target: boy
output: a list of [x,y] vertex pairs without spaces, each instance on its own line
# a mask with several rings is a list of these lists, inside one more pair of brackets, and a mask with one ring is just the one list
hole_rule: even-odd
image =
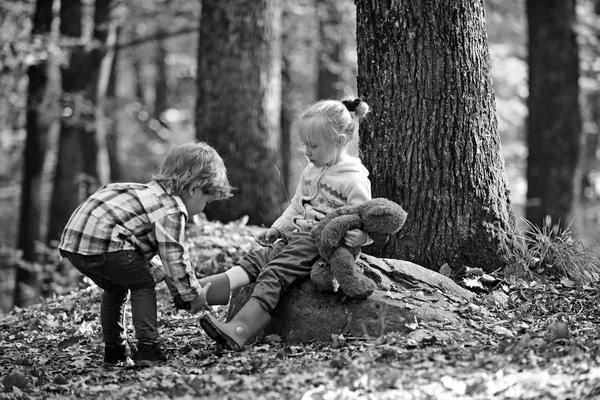
[[202,212],[207,203],[231,197],[233,189],[229,184],[224,163],[216,151],[206,143],[194,142],[177,146],[168,153],[158,174],[148,184],[132,183],[115,183],[104,186],[86,200],[74,211],[62,234],[59,250],[80,272],[87,276],[103,290],[100,315],[103,339],[105,345],[104,362],[107,366],[126,361],[131,352],[124,329],[124,307],[130,290],[132,316],[138,347],[136,361],[139,366],[147,367],[167,360],[158,343],[157,308],[155,287],[156,283],[149,262],[156,254],[160,257],[164,270],[157,272],[166,274],[183,300],[190,302],[189,312],[196,313],[206,307],[206,296],[210,283],[201,288],[183,243],[186,220],[192,215]]

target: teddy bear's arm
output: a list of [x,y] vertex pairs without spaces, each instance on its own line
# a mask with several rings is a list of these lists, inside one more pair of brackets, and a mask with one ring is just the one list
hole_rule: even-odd
[[326,246],[333,247],[338,246],[348,230],[360,228],[360,217],[356,214],[347,214],[334,218],[325,226],[321,235],[322,241]]

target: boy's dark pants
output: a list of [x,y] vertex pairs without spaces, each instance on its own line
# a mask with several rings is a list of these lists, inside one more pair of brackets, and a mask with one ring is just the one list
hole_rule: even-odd
[[157,312],[157,304],[155,286],[155,282],[145,258],[136,252],[127,250],[107,253],[98,255],[82,255],[61,250],[61,255],[67,258],[75,268],[88,277],[103,290],[100,317],[104,343],[120,343],[126,339],[124,315],[124,309],[129,290],[131,292],[131,309],[136,339],[158,339]]

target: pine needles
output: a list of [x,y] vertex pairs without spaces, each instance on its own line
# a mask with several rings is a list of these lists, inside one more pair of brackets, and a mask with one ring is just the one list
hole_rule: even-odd
[[575,235],[570,229],[570,224],[566,229],[561,229],[558,224],[552,225],[551,217],[547,216],[541,228],[523,218],[528,227],[528,232],[523,238],[527,247],[530,262],[529,269],[535,273],[558,278],[566,277],[578,284],[587,284],[597,281],[600,277],[600,256],[591,249],[585,246],[582,240]]

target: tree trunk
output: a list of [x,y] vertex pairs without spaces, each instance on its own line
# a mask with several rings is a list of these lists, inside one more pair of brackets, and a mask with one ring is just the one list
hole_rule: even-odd
[[[43,188],[44,167],[49,135],[52,125],[56,124],[60,111],[58,107],[60,103],[60,83],[58,74],[52,72],[57,66],[57,62],[51,55],[47,59],[30,66],[28,70],[29,83],[27,97],[26,127],[27,131],[23,161],[23,175],[21,185],[21,193],[18,248],[23,251],[23,259],[31,262],[37,260],[36,242],[44,242],[41,224],[46,197]],[[33,35],[39,35],[47,43],[51,43],[54,39],[51,32],[53,17],[52,2],[38,0],[36,4],[34,18]],[[23,285],[37,286],[37,278],[34,272],[18,265],[16,269],[13,305],[19,307],[26,305],[27,301]]]
[[[68,67],[62,69],[63,95],[62,104],[63,110],[56,167],[50,211],[50,216],[48,234],[48,241],[60,241],[62,230],[72,212],[83,199],[79,192],[78,179],[81,179],[83,166],[85,158],[82,154],[82,141],[89,140],[89,130],[80,131],[78,124],[91,124],[91,111],[81,94],[89,77],[88,72],[91,67],[86,61],[83,46],[73,47]],[[60,36],[80,40],[82,33],[82,5],[81,0],[62,0],[60,12],[61,19],[60,28]]]
[[527,0],[527,9],[529,44],[529,96],[528,101],[529,115],[527,123],[527,142],[529,150],[527,164],[527,179],[528,183],[526,217],[533,225],[542,226],[546,216],[550,216],[553,224],[557,224],[564,228],[570,224],[574,197],[574,181],[579,158],[582,129],[579,101],[579,64],[578,47],[576,39],[576,0],[564,1],[560,0]]
[[284,205],[284,185],[281,175],[280,133],[281,79],[280,20],[281,1],[252,0],[203,1],[200,28],[198,63],[198,94],[196,114],[197,139],[211,144],[222,156],[228,169],[231,184],[239,189],[232,199],[211,204],[205,210],[209,218],[226,222],[248,215],[250,225],[270,225],[280,214]]
[[[110,109],[110,115],[114,116],[110,122],[108,127],[107,138],[107,145],[110,167],[110,182],[121,182],[123,179],[122,168],[119,156],[119,131],[118,126],[119,100],[117,92],[117,84],[119,76],[119,68],[118,70],[120,51],[117,46],[114,51],[114,56],[112,61],[111,72],[106,94],[107,98],[107,103]],[[116,33],[117,37],[117,44],[122,29],[118,29]]]
[[[29,84],[27,98],[27,114],[26,125],[27,133],[23,161],[23,176],[21,186],[21,191],[19,247],[23,252],[23,259],[34,262],[36,255],[35,242],[43,240],[40,224],[42,217],[42,200],[45,196],[42,192],[42,178],[47,146],[48,134],[59,113],[57,106],[60,95],[56,82],[52,82],[52,77],[48,70],[52,67],[52,58],[40,61],[29,67],[28,72]],[[39,35],[47,42],[51,42],[51,25],[53,17],[52,2],[46,2],[38,1],[35,9],[33,35]]]
[[435,271],[447,262],[452,267],[471,266],[493,271],[517,260],[522,253],[521,243],[516,237],[515,219],[511,208],[498,131],[482,0],[434,1],[409,0],[404,2],[357,1],[357,32],[359,71],[358,83],[359,95],[372,106],[374,112],[361,123],[361,151],[366,165],[370,171],[374,197],[386,197],[402,205],[409,215],[404,228],[386,244],[367,248],[370,254],[411,261]]
[[304,0],[293,3],[284,1],[283,22],[282,57],[283,61],[282,76],[281,143],[283,162],[282,176],[283,175],[288,195],[286,200],[290,200],[295,190],[300,175],[301,169],[291,167],[299,164],[305,157],[298,154],[299,143],[295,143],[292,137],[291,128],[294,118],[304,109],[317,100],[318,62],[317,64],[318,22],[314,0]]
[[[107,52],[106,41],[110,36],[104,29],[111,26],[109,19],[110,0],[96,0],[94,10],[94,38],[101,44],[90,51],[86,44],[75,46],[71,53],[68,66],[63,69],[63,101],[65,108],[61,122],[61,130],[54,189],[52,200],[49,233],[49,240],[58,240],[65,225],[76,206],[103,184],[108,183],[109,177],[109,170],[106,140],[103,128],[96,125],[99,118],[103,120],[102,110],[103,104],[98,105],[99,83],[105,88],[107,83],[106,73],[100,74],[106,69],[105,56]],[[61,35],[79,40],[82,34],[82,0],[61,0]]]
[[108,184],[111,176],[110,169],[110,160],[108,146],[108,134],[110,121],[106,114],[107,103],[106,98],[115,55],[117,41],[118,25],[116,19],[111,17],[111,4],[112,0],[96,0],[95,4],[94,25],[94,39],[102,45],[92,52],[92,57],[98,65],[98,75],[96,81],[92,82],[90,90],[94,103],[95,141],[97,145],[97,161],[96,169],[98,182],[100,186]]
[[167,68],[166,61],[167,51],[164,39],[159,39],[156,44],[156,51],[155,62],[156,68],[155,91],[154,114],[154,118],[158,120],[160,119],[162,114],[167,108],[167,95],[168,91],[167,78]]
[[343,46],[343,39],[341,34],[340,25],[344,22],[339,7],[339,0],[334,1],[330,0],[317,0],[320,46],[318,57],[318,99],[335,98],[340,97],[340,93],[343,88],[343,80],[341,74],[341,65]]

